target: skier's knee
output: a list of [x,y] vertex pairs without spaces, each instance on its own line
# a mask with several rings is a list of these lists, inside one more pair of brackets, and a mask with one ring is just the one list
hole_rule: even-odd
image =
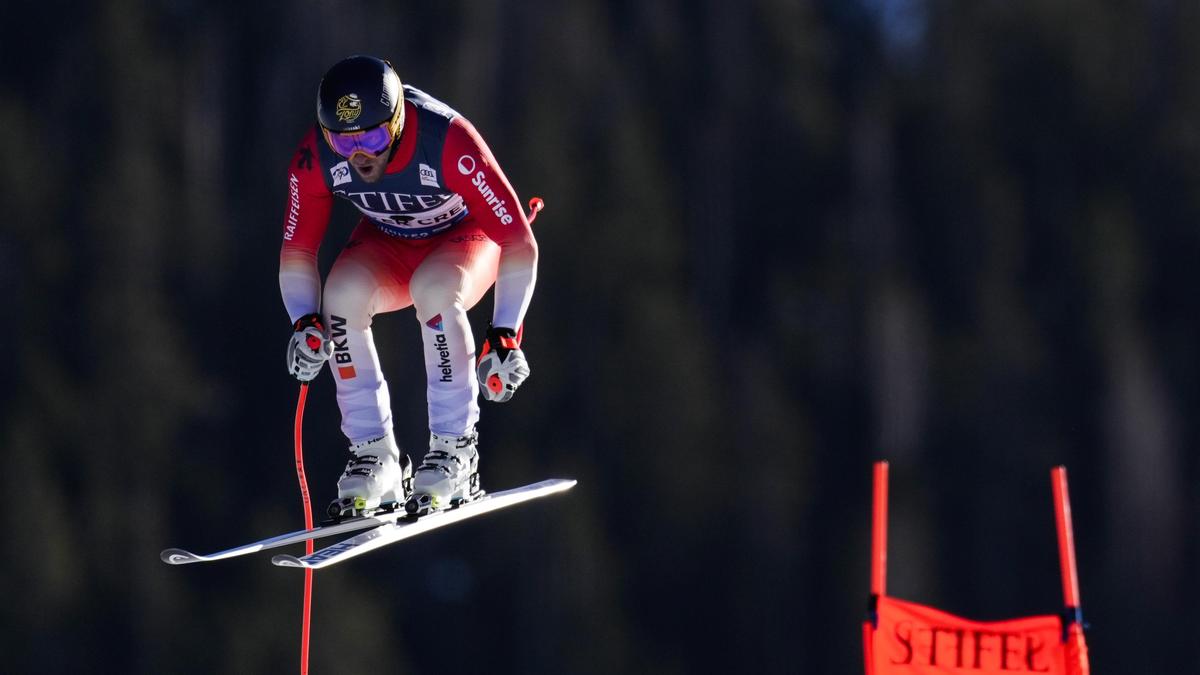
[[375,291],[373,281],[364,274],[342,268],[335,267],[328,277],[323,294],[323,309],[326,315],[335,315],[345,318],[355,327],[364,327],[370,324],[371,301]]
[[425,316],[445,311],[450,308],[463,306],[462,287],[461,281],[456,275],[436,274],[414,275],[410,288],[413,300],[418,316]]

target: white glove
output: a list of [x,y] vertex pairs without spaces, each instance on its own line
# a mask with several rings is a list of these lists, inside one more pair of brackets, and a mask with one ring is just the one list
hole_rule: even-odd
[[322,317],[314,313],[300,317],[293,326],[294,331],[287,346],[287,367],[290,374],[301,382],[308,382],[314,379],[333,352],[333,345],[328,336]]
[[481,350],[481,355],[477,365],[477,373],[482,394],[487,400],[495,402],[505,402],[511,399],[515,391],[530,374],[530,369],[519,344],[516,332],[508,328],[489,328],[486,340]]

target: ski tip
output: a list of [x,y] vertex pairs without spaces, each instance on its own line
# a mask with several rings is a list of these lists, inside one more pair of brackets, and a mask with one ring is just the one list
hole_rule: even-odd
[[272,557],[271,561],[275,566],[286,567],[305,568],[310,566],[295,556],[284,554],[280,554]]
[[179,565],[191,563],[200,561],[200,557],[195,554],[185,550],[176,548],[168,548],[161,552],[160,557],[163,562],[173,565]]

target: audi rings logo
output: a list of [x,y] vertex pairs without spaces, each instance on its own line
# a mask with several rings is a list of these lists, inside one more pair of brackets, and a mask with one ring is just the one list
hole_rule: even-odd
[[463,155],[458,159],[457,168],[462,175],[469,175],[475,171],[476,167],[476,163],[473,157],[467,155]]

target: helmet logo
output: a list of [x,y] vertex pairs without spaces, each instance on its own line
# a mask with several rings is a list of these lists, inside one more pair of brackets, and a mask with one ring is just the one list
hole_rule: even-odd
[[354,122],[360,115],[362,111],[361,103],[356,93],[351,93],[338,99],[336,106],[336,114],[339,121],[346,123]]

